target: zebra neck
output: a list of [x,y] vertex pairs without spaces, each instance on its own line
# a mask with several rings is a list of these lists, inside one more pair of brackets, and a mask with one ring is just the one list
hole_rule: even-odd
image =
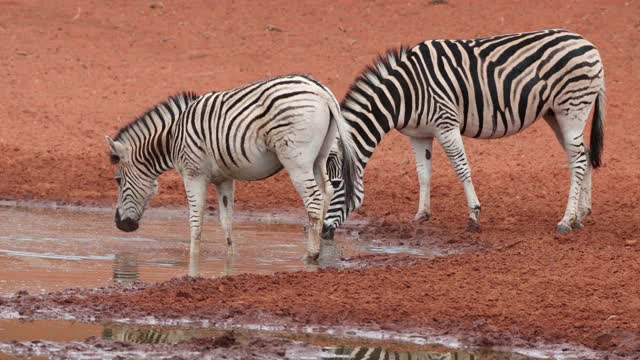
[[[386,134],[392,130],[398,128],[400,116],[397,111],[388,112],[381,109],[379,103],[375,105],[375,99],[372,99],[371,103],[365,108],[356,104],[348,102],[342,108],[343,115],[351,127],[351,137],[357,149],[357,156],[360,169],[363,173],[376,148]],[[396,109],[400,108],[400,97],[393,106]],[[385,99],[385,101],[390,101],[390,99]],[[391,103],[387,103],[390,108]]]
[[170,131],[166,131],[151,133],[147,133],[145,137],[140,138],[135,143],[129,142],[129,146],[131,147],[132,163],[137,165],[140,169],[144,171],[146,175],[155,178],[164,172],[174,168],[174,162],[172,154]]
[[131,150],[131,156],[132,162],[149,176],[157,176],[170,169],[174,168],[173,149],[173,134],[179,134],[181,129],[175,129],[179,124],[178,119],[199,96],[192,92],[182,92],[169,98],[165,101],[157,105],[120,130],[114,140],[124,142]]
[[164,172],[173,168],[174,166],[171,136],[176,118],[167,116],[165,117],[153,117],[144,115],[144,117],[131,124],[123,131],[119,133],[117,139],[125,144],[130,150],[131,163],[142,171],[146,176],[155,178]]
[[[377,146],[385,135],[393,129],[400,129],[406,127],[415,116],[415,101],[418,89],[407,81],[411,72],[411,65],[405,49],[401,49],[396,53],[390,53],[384,58],[379,59],[374,66],[367,69],[356,79],[342,104],[343,115],[351,127],[352,138],[357,147],[360,166],[363,171]],[[424,97],[423,93],[419,94]]]

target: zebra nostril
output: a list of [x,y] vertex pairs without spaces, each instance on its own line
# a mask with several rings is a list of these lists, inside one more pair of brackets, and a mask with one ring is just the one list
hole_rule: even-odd
[[326,224],[323,224],[323,227],[321,235],[322,238],[328,240],[333,240],[335,231],[335,227],[331,226],[327,226]]
[[116,211],[115,217],[115,221],[117,228],[123,231],[127,232],[131,232],[137,230],[139,226],[138,221],[128,218],[122,219],[121,215],[118,209]]
[[123,220],[119,219],[116,219],[116,225],[118,229],[127,232],[131,232],[137,230],[139,226],[138,222],[130,218],[127,218]]

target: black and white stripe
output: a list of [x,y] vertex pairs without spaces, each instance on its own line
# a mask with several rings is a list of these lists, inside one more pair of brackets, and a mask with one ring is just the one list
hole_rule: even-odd
[[184,92],[171,97],[167,101],[160,103],[132,122],[119,130],[114,139],[107,137],[107,141],[110,147],[110,162],[117,166],[115,178],[118,189],[118,197],[115,218],[118,228],[124,231],[135,231],[138,227],[138,222],[151,199],[157,191],[158,185],[156,179],[159,174],[173,167],[171,144],[171,135],[174,122],[199,95],[191,92]]
[[[603,66],[597,49],[580,35],[565,30],[553,29],[466,40],[433,40],[424,42],[412,48],[402,48],[390,51],[365,70],[355,81],[342,104],[343,115],[352,127],[352,138],[356,144],[359,161],[356,185],[356,209],[362,204],[364,193],[362,178],[367,164],[375,148],[385,134],[394,128],[409,137],[415,154],[420,188],[420,202],[415,221],[424,221],[430,217],[430,188],[432,141],[435,137],[444,150],[464,187],[469,207],[469,229],[478,229],[480,204],[475,193],[461,135],[478,138],[491,139],[519,133],[542,116],[550,125],[567,154],[570,166],[571,184],[566,212],[556,228],[563,233],[579,226],[591,210],[591,168],[600,166],[603,143],[604,105],[604,77]],[[344,205],[342,190],[337,188],[325,221],[325,231],[331,232],[345,220],[347,214],[354,209]],[[591,150],[583,142],[583,131],[594,103],[595,107],[591,137]]]
[[341,359],[350,360],[449,360],[453,359],[460,360],[473,360],[474,356],[463,351],[440,352],[434,351],[396,351],[379,347],[359,347],[342,346],[332,349],[330,348],[326,349],[323,355],[323,359],[330,360],[337,360]]
[[340,111],[339,104],[329,89],[307,76],[292,75],[262,81],[228,91],[207,93],[199,97],[191,93],[180,94],[155,107],[120,131],[114,140],[109,139],[112,162],[117,163],[116,176],[119,192],[116,222],[119,228],[126,231],[135,230],[148,202],[156,191],[158,175],[173,167],[182,175],[190,209],[191,241],[191,255],[198,255],[208,185],[213,182],[217,189],[221,221],[229,251],[232,252],[231,231],[235,179],[246,180],[259,180],[272,175],[285,167],[306,208],[310,223],[308,254],[312,258],[318,256],[322,223],[333,192],[325,165],[337,133],[342,140],[340,150],[346,154],[340,170],[347,185],[347,193],[352,192],[349,179],[355,177],[355,146],[347,136],[350,130]]

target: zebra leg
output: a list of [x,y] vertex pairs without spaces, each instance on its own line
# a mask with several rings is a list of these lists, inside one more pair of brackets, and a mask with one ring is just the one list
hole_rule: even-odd
[[[338,141],[335,136],[336,130],[336,124],[332,121],[329,126],[323,143],[313,165],[314,177],[320,189],[324,199],[322,211],[323,226],[324,228],[324,220],[328,211],[334,193],[334,189],[329,174],[327,165],[329,156],[334,143]],[[321,231],[321,235],[324,230],[323,228]]]
[[308,215],[309,224],[308,229],[307,258],[314,260],[318,258],[320,250],[320,238],[323,221],[322,213],[324,205],[324,199],[321,191],[315,179],[314,173],[312,169],[303,167],[299,165],[291,159],[283,159],[282,162],[288,172],[293,184],[302,199]]
[[463,185],[469,208],[469,220],[466,230],[472,232],[476,232],[480,231],[479,220],[481,206],[476,194],[471,177],[471,171],[467,159],[460,132],[458,128],[443,129],[437,133],[437,139],[451,163],[459,179]]
[[414,217],[413,221],[420,223],[429,220],[431,214],[430,201],[430,185],[432,170],[432,163],[431,159],[432,155],[432,144],[433,138],[415,138],[411,137],[410,139],[416,160],[416,166],[419,185],[419,204],[417,213]]
[[229,179],[216,184],[216,189],[218,198],[219,210],[219,216],[222,228],[224,233],[226,246],[227,246],[227,254],[234,253],[235,247],[233,244],[231,235],[232,231],[232,227],[234,204],[234,179]]
[[[583,188],[583,183],[589,183],[584,186],[590,185],[590,179],[587,179],[590,175],[588,150],[584,143],[583,135],[584,127],[590,111],[590,107],[587,111],[583,109],[576,111],[562,111],[555,115],[559,132],[562,134],[562,144],[568,159],[570,171],[570,186],[568,199],[566,209],[563,218],[557,225],[556,230],[561,233],[565,233],[569,232],[574,228],[578,228],[582,227],[580,213],[585,214],[590,210],[584,209],[579,211],[579,203],[590,206],[587,200],[587,194],[590,199],[590,189]],[[585,200],[581,202],[580,197],[584,191]]]
[[[591,212],[591,179],[592,167],[588,157],[589,155],[587,150],[584,154],[587,156],[586,167],[578,201],[578,207],[576,220],[571,224],[571,228],[583,228],[582,222]],[[547,123],[552,129],[561,146],[562,146],[565,151],[565,138],[556,118],[553,112],[550,111],[544,115],[544,118]],[[570,230],[564,227],[561,230],[559,227],[558,231],[565,232]]]
[[[592,184],[592,166],[589,158],[588,157],[587,164],[581,189],[579,201],[578,206],[578,211],[577,222],[574,227],[582,227],[582,223],[587,216],[591,214],[591,210],[592,204],[591,200]],[[587,157],[590,155],[587,151]]]
[[[318,238],[318,242],[321,242],[323,238],[324,226],[324,220],[328,211],[334,190],[327,171],[326,162],[328,156],[324,157],[322,151],[314,163],[314,174],[316,182],[320,189],[324,200],[322,204],[321,219]],[[321,266],[331,263],[331,259],[335,259],[335,242],[331,241],[332,242],[326,242],[318,247],[318,257],[317,262],[311,258],[309,259]],[[330,243],[329,247],[326,243]],[[333,240],[332,238],[326,240]]]
[[224,264],[223,273],[224,276],[229,276],[233,274],[234,265],[235,257],[235,253],[229,253],[229,251],[227,251]]
[[[314,165],[314,176],[319,188],[321,191],[324,201],[323,200],[322,214],[321,218],[324,219],[328,211],[333,194],[334,190],[328,175],[326,171],[326,166],[324,166],[322,161],[320,162],[316,161]],[[325,164],[327,159],[323,159]]]
[[207,178],[203,176],[193,177],[189,176],[185,176],[183,180],[189,204],[190,241],[190,261],[197,261],[200,251],[200,244],[202,229],[202,223],[204,215],[204,210],[206,202],[206,193],[209,182]]
[[196,254],[190,253],[188,271],[188,275],[191,277],[196,277],[200,275],[200,258],[199,254]]

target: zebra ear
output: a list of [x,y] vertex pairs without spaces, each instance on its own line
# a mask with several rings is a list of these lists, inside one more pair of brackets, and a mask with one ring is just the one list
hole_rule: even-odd
[[113,164],[116,164],[126,157],[127,153],[125,145],[122,144],[113,140],[109,136],[104,136],[110,149],[110,159]]

